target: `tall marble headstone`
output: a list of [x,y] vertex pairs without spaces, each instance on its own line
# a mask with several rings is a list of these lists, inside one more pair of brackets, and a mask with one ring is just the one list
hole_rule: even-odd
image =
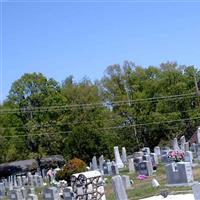
[[173,150],[178,151],[181,149],[179,148],[177,138],[174,138],[172,142],[173,148]]
[[115,162],[119,169],[124,167],[124,165],[120,157],[119,150],[118,146],[115,146],[114,148]]
[[125,165],[127,162],[127,158],[126,151],[125,147],[122,147],[122,161]]
[[197,132],[197,140],[200,145],[200,127],[198,127]]
[[184,151],[185,151],[185,146],[184,145],[186,142],[185,136],[182,136],[180,139],[181,146],[181,150]]
[[154,147],[154,153],[158,156],[162,155],[161,154],[161,151],[159,146],[155,146],[157,147]]
[[98,168],[96,156],[93,156],[92,161],[92,168],[93,170],[97,170]]
[[104,156],[102,154],[99,158],[99,168],[103,173],[103,168],[104,160]]

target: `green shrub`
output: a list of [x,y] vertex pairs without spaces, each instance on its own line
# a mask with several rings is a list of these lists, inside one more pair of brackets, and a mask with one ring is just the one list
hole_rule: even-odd
[[73,174],[82,172],[86,171],[86,166],[87,166],[85,162],[80,159],[76,158],[75,158],[71,160],[70,160],[64,165],[63,169],[62,169],[56,173],[56,179],[57,181],[62,180],[66,180],[68,183],[69,185],[70,181],[70,176]]

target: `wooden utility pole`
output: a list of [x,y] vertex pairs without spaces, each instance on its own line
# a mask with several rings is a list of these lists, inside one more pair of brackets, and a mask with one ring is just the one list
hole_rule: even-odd
[[197,98],[199,109],[200,111],[200,94],[197,81],[195,71],[194,73],[194,77],[195,87]]

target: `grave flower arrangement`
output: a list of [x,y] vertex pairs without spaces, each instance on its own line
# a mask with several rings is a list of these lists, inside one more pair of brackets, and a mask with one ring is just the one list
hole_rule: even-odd
[[184,160],[184,157],[185,155],[183,151],[176,151],[172,150],[174,151],[170,151],[168,154],[169,159],[172,161],[176,162],[180,162]]

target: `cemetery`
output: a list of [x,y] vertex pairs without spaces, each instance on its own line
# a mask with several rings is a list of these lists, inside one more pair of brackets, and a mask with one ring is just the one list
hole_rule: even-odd
[[[49,166],[49,169],[41,168],[37,166],[37,170],[31,172],[24,169],[22,174],[18,171],[14,171],[10,174],[5,174],[0,181],[0,199],[21,200],[38,200],[42,199],[47,200],[122,200],[128,200],[145,199],[154,200],[166,198],[177,199],[200,200],[200,175],[199,142],[191,144],[185,140],[184,135],[180,139],[174,138],[169,146],[162,147],[156,146],[152,151],[149,147],[145,147],[131,155],[127,155],[125,146],[120,149],[117,145],[113,149],[114,160],[105,159],[102,154],[98,159],[94,155],[88,167],[84,162],[79,159],[73,159],[68,164],[57,166],[53,168]],[[73,165],[80,165],[79,172],[76,168],[73,172]],[[197,137],[200,138],[200,133],[198,130]],[[24,162],[17,163],[32,163],[33,161]],[[57,164],[60,164],[61,156]],[[70,173],[69,172],[70,167],[72,167]],[[51,160],[49,158],[45,160]]]

